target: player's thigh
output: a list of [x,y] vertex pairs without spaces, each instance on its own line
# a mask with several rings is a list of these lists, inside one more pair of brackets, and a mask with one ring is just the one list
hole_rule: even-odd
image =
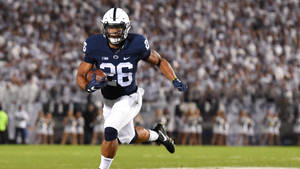
[[135,136],[135,132],[134,123],[132,119],[131,121],[122,128],[121,129],[118,134],[118,138],[121,143],[125,144],[129,144]]
[[103,113],[104,121],[109,117],[112,107],[111,105],[111,107],[105,104],[104,103],[103,109]]
[[141,108],[142,102],[137,100],[139,98],[135,97],[131,97],[136,95],[131,95],[129,96],[124,96],[118,101],[114,104],[105,120],[104,124],[104,128],[108,127],[112,127],[117,129],[119,131],[126,125],[133,120],[136,115],[137,115]]
[[129,116],[130,118],[130,107],[128,101],[128,99],[124,98],[115,103],[111,109],[108,115],[105,117],[104,128],[108,127],[112,127],[118,130],[118,131],[123,127],[130,121]]

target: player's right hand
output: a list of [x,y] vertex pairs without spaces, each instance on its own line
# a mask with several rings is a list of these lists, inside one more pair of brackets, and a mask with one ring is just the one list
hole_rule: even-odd
[[89,93],[91,93],[99,89],[104,88],[107,84],[106,78],[108,77],[104,76],[100,81],[96,81],[96,76],[95,72],[92,76],[92,79],[86,87],[86,91]]

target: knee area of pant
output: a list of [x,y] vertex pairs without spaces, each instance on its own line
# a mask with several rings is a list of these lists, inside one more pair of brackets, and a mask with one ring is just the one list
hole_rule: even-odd
[[118,135],[118,132],[115,128],[111,127],[106,127],[104,130],[104,139],[107,141],[112,141],[116,139]]

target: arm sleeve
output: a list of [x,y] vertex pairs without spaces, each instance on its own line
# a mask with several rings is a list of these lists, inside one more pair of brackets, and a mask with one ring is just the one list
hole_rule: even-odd
[[151,53],[150,46],[148,41],[144,36],[140,36],[139,47],[140,45],[140,59],[145,60],[147,60],[149,57]]

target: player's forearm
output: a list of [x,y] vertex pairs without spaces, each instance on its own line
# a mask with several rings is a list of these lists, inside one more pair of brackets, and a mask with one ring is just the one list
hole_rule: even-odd
[[163,58],[153,49],[151,49],[151,54],[147,61],[152,64],[158,67],[159,67],[160,70],[162,74],[170,80],[174,80],[176,77],[175,73],[174,73],[173,69],[167,60]]
[[86,85],[87,87],[88,82],[86,78],[87,73],[92,69],[93,65],[93,64],[88,63],[83,61],[83,62],[80,63],[77,74],[76,79],[77,84],[81,89],[85,91],[86,89]]
[[176,77],[175,73],[173,69],[167,60],[163,59],[161,59],[161,62],[159,68],[163,75],[168,78],[168,79],[172,81],[172,79],[173,81]]
[[86,88],[86,86],[88,83],[84,76],[82,75],[77,75],[77,85],[83,90],[87,89]]

